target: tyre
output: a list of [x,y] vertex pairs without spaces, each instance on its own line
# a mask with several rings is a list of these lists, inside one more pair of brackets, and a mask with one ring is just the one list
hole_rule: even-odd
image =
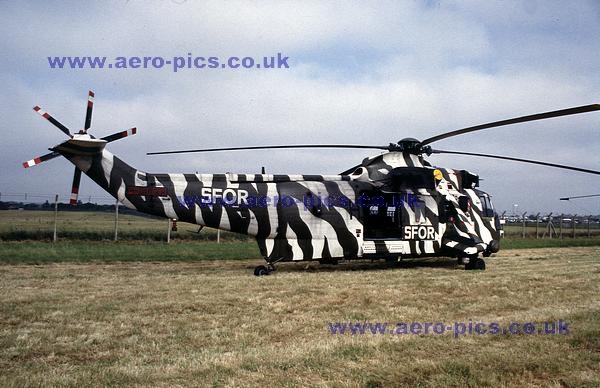
[[473,265],[473,269],[482,271],[486,269],[486,265],[484,260],[480,258],[476,258],[478,259],[475,259]]
[[269,274],[269,272],[266,266],[262,265],[258,266],[254,269],[254,275],[257,276],[264,276]]

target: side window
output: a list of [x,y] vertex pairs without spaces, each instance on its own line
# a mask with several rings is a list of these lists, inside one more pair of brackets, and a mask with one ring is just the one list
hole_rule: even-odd
[[481,204],[482,204],[483,216],[486,217],[493,217],[494,215],[494,210],[489,197],[485,196],[480,196]]

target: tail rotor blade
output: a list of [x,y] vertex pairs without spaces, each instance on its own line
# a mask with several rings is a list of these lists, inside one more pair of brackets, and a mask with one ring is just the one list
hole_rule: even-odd
[[70,200],[70,204],[76,206],[77,204],[78,195],[80,182],[81,178],[81,170],[76,167],[75,166],[75,170],[73,180],[71,193]]
[[83,131],[85,134],[91,126],[92,113],[94,100],[94,96],[95,96],[94,92],[90,90],[88,94],[87,110],[86,113],[85,123]]
[[128,130],[122,131],[105,137],[101,138],[109,143],[113,141],[118,140],[125,137],[135,135],[137,132],[137,128],[135,127]]
[[54,125],[67,135],[67,136],[72,137],[72,136],[69,129],[53,117],[47,112],[42,110],[39,106],[36,106],[32,109],[35,111]]
[[48,160],[50,160],[61,155],[57,152],[55,151],[50,153],[37,157],[25,162],[22,164],[24,168],[28,168],[39,164]]

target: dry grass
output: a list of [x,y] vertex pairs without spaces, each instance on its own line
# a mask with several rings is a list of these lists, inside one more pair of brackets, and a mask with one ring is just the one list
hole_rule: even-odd
[[[600,385],[600,247],[574,248],[503,251],[488,263],[488,271],[481,273],[461,270],[447,261],[427,261],[390,270],[379,264],[349,264],[332,268],[298,265],[281,265],[275,275],[256,279],[250,273],[257,261],[95,264],[0,265],[0,385],[136,385],[325,386],[470,385],[508,386],[517,385],[559,386]],[[450,335],[331,335],[328,328],[329,321],[413,322],[453,322],[471,319],[484,322],[547,322],[562,318],[571,322],[571,335],[554,336],[524,335],[465,335],[455,339]]]

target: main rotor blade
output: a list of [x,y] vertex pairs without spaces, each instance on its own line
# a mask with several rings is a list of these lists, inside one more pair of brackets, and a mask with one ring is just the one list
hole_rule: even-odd
[[78,195],[82,171],[79,168],[75,167],[75,171],[74,173],[72,187],[70,199],[70,205],[72,205],[76,206],[77,204]]
[[600,175],[600,171],[593,170],[570,166],[540,161],[531,160],[519,158],[505,156],[485,154],[465,152],[454,151],[436,150],[432,150],[432,154],[451,154],[473,156],[483,157],[513,161],[534,164],[565,169],[570,170],[593,174]]
[[50,153],[49,153],[32,159],[23,163],[22,164],[24,168],[28,168],[41,163],[45,161],[50,160],[61,155],[57,152],[55,151]]
[[377,149],[388,150],[389,146],[352,145],[332,144],[307,144],[305,145],[281,145],[259,146],[236,147],[216,148],[186,150],[169,151],[151,152],[147,153],[147,155],[175,154],[184,153],[211,152],[230,151],[247,150],[270,149],[282,149],[305,148],[335,148],[358,149]]
[[590,198],[593,197],[600,197],[600,194],[593,194],[591,195],[583,195],[579,196],[565,197],[559,198],[559,200],[564,200],[568,201],[572,199]]
[[87,130],[90,128],[91,124],[93,106],[94,98],[94,92],[90,90],[88,94],[88,100],[86,114],[85,123],[83,131],[85,133],[87,133]]
[[134,127],[133,128],[110,135],[106,136],[100,139],[107,141],[109,143],[113,141],[118,140],[125,137],[134,135],[137,133],[137,129],[138,128]]
[[600,104],[592,104],[583,106],[548,112],[536,114],[488,123],[456,130],[438,135],[424,140],[421,144],[425,145],[444,139],[462,134],[490,128],[514,124],[557,117],[577,114],[600,110]]
[[54,125],[66,134],[67,136],[72,137],[70,130],[57,120],[51,116],[48,112],[41,110],[40,106],[36,106],[32,109],[35,111]]

